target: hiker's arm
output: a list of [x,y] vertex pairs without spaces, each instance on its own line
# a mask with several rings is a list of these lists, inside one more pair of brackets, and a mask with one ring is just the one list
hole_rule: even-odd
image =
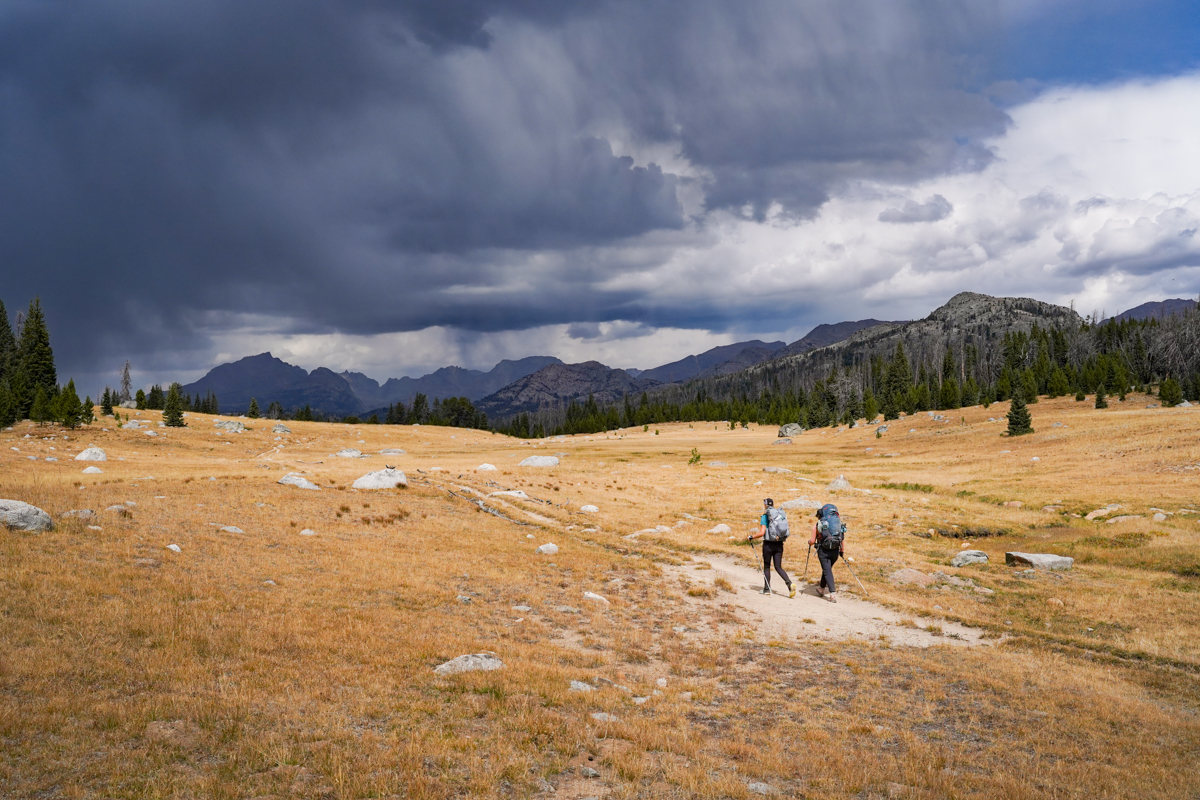
[[808,542],[809,546],[815,545],[817,541],[818,529],[817,524],[814,524],[812,534]]
[[748,540],[756,539],[764,537],[766,532],[766,526],[760,524],[757,532],[747,537]]

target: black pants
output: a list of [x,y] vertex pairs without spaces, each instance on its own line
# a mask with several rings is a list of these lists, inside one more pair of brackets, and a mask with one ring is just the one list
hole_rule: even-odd
[[783,579],[790,589],[792,581],[782,567],[782,558],[784,546],[783,541],[768,541],[764,539],[762,545],[762,550],[765,588],[770,586],[771,566],[773,561],[774,568]]
[[816,548],[818,557],[822,570],[822,577],[820,583],[820,588],[827,588],[831,593],[836,591],[836,587],[833,574],[833,565],[838,559],[840,555],[840,550],[829,550],[818,544]]

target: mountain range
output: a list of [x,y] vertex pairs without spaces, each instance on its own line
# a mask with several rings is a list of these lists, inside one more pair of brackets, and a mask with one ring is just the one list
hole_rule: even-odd
[[1150,318],[1162,319],[1173,314],[1179,313],[1196,307],[1198,301],[1176,298],[1161,301],[1144,303],[1117,315],[1114,319],[1120,322],[1127,319],[1138,320],[1144,320]]

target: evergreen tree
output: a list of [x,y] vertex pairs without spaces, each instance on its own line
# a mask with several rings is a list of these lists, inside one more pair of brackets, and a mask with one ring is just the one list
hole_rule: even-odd
[[1078,402],[1082,402],[1086,400],[1086,396],[1082,389],[1081,389],[1076,392],[1075,399]]
[[102,395],[101,402],[101,411],[103,415],[112,416],[114,412],[114,398],[110,388],[106,386]]
[[35,298],[30,305],[29,312],[24,322],[18,347],[18,361],[17,370],[23,373],[30,393],[36,399],[36,391],[39,387],[44,389],[47,403],[57,388],[57,375],[48,331],[39,299]]
[[285,418],[285,413],[281,404],[277,401],[273,401],[268,405],[267,418],[279,420]]
[[1105,387],[1103,383],[1101,383],[1096,387],[1095,400],[1095,409],[1104,409],[1109,407],[1106,399]]
[[864,418],[869,422],[874,421],[878,415],[879,409],[874,393],[869,386],[864,390],[863,397],[863,410]]
[[260,417],[260,410],[256,398],[252,397],[247,412],[247,418],[256,419]]
[[11,328],[5,307],[2,300],[0,300],[0,381],[9,376],[15,362],[17,350],[17,343]]
[[417,393],[413,400],[411,408],[408,414],[408,422],[412,424],[426,423],[428,416],[428,401],[426,395],[422,393]]
[[1069,394],[1070,390],[1070,386],[1065,372],[1060,368],[1056,367],[1051,374],[1047,384],[1047,393],[1050,398],[1055,398]]
[[151,387],[146,400],[146,408],[153,410],[162,410],[164,405],[165,397],[161,385],[156,384]]
[[163,421],[167,427],[184,427],[183,406],[184,406],[179,383],[172,383],[165,398],[163,413]]
[[10,426],[17,421],[17,415],[15,402],[9,389],[7,380],[0,379],[0,427],[5,427]]
[[147,396],[144,390],[139,388],[136,393],[135,397],[136,409],[143,410],[147,408]]
[[53,412],[49,395],[44,386],[38,385],[33,403],[30,410],[29,418],[40,425],[46,423],[52,418]]
[[1031,426],[1032,419],[1026,403],[1021,393],[1017,392],[1013,395],[1009,411],[1007,415],[1009,436],[1015,436],[1027,434],[1034,432]]
[[83,407],[78,397],[73,379],[68,382],[66,387],[59,396],[57,404],[57,418],[67,429],[75,429],[81,424],[83,415]]
[[1032,368],[1025,370],[1022,375],[1022,382],[1021,391],[1023,395],[1023,399],[1030,404],[1034,404],[1038,402],[1038,383],[1036,374]]
[[973,376],[969,376],[963,384],[962,393],[962,399],[961,403],[962,407],[970,407],[979,403],[980,399],[980,390],[978,384]]
[[88,395],[82,404],[81,409],[81,415],[80,419],[82,424],[87,425],[91,425],[95,420],[94,403]]
[[942,409],[959,409],[962,405],[962,400],[956,379],[952,376],[943,380],[940,393],[939,404]]
[[1161,403],[1164,407],[1173,407],[1178,405],[1183,402],[1183,395],[1181,387],[1178,381],[1173,378],[1166,378],[1159,387],[1159,395]]

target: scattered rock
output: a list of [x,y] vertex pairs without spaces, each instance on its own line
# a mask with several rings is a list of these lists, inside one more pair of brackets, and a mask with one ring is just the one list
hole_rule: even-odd
[[554,610],[555,610],[561,613],[572,614],[578,614],[581,612],[577,608],[569,606],[564,605],[554,606]]
[[595,691],[595,690],[591,685],[581,681],[575,680],[571,680],[569,686],[569,691],[576,692],[581,692],[583,693]]
[[269,579],[264,581],[263,581],[262,585],[267,586],[275,586],[277,585],[275,581]]
[[404,472],[392,468],[371,472],[352,482],[352,488],[369,490],[378,489],[392,489],[407,486],[407,480]]
[[465,595],[458,595],[456,598],[459,603],[468,604],[472,603],[472,597]]
[[173,543],[166,546],[166,548],[176,553],[181,553],[181,549],[179,545]]
[[517,605],[510,608],[515,611],[522,613],[527,613],[532,611],[532,607],[525,605]]
[[345,448],[334,454],[335,457],[350,458],[363,458],[361,451],[353,448]]
[[299,532],[299,535],[306,536],[313,536],[317,535],[315,531],[310,529],[304,529]]
[[764,467],[762,471],[766,473],[779,474],[790,474],[792,471],[786,468],[770,466],[771,467]]
[[1160,512],[1153,514],[1152,520],[1155,522],[1163,522],[1167,520],[1167,514]]
[[599,602],[605,605],[610,605],[610,603],[607,599],[600,595],[590,591],[585,591],[583,595],[585,599]]
[[135,420],[130,420],[119,427],[126,429],[130,429],[137,430],[143,428],[139,421]]
[[750,782],[747,787],[748,791],[752,794],[767,796],[775,796],[781,794],[780,790],[772,785],[764,782]]
[[725,467],[729,465],[725,462],[721,461],[711,461],[707,462],[707,466],[712,467]]
[[707,533],[712,534],[729,534],[732,532],[730,527],[723,523],[721,523],[708,530]]
[[559,466],[559,461],[558,457],[552,456],[530,456],[520,462],[518,466],[527,467],[554,467]]
[[1106,516],[1114,511],[1119,510],[1120,506],[1116,504],[1112,504],[1108,506],[1091,511],[1085,517],[1086,520],[1094,520],[1098,518]]
[[105,511],[113,512],[121,516],[128,516],[130,512],[128,507],[124,505],[114,505],[106,508]]
[[976,550],[963,550],[954,557],[951,561],[951,566],[959,568],[972,564],[989,562],[987,554],[982,551]]
[[894,583],[900,585],[906,585],[913,584],[921,586],[928,586],[935,583],[935,578],[912,568],[904,568],[894,572],[889,576],[889,580]]
[[886,425],[882,425],[876,428],[876,433],[880,435],[887,432],[889,426]]
[[95,512],[90,509],[83,509],[81,510],[71,510],[62,514],[61,517],[66,518],[78,518],[82,520],[90,520],[96,517]]
[[598,513],[599,509],[597,506],[588,504],[590,505],[583,505],[580,509],[581,512],[588,513]]
[[290,486],[302,489],[317,490],[320,488],[297,473],[289,473],[279,480],[277,483],[281,485]]
[[35,506],[17,500],[0,500],[0,523],[11,530],[36,531],[48,531],[53,529],[52,519],[46,512]]
[[1061,512],[1064,507],[1060,505],[1047,505],[1042,507],[1042,512],[1054,513]]
[[225,526],[218,529],[222,532],[237,534],[245,534],[244,530],[243,530],[236,526]]
[[447,675],[473,671],[491,671],[503,668],[504,664],[498,657],[491,653],[472,654],[462,655],[433,668],[436,674]]
[[119,407],[123,409],[133,410],[137,408],[136,401],[132,400],[125,400],[120,403]]
[[598,712],[591,714],[591,718],[597,722],[608,723],[615,723],[619,721],[617,717],[611,714],[604,712]]
[[826,488],[827,491],[849,490],[853,488],[850,483],[843,475],[840,475],[830,483]]
[[83,474],[103,474],[101,469],[95,466],[89,466],[82,471]]
[[803,433],[804,429],[799,423],[786,423],[778,429],[777,437],[781,438],[797,436]]
[[272,432],[276,434],[289,434],[292,432],[289,427],[281,423],[277,423],[272,427]]
[[1115,517],[1113,517],[1104,521],[1108,524],[1113,524],[1133,520],[1142,519],[1142,515],[1123,515]]
[[585,778],[600,778],[600,772],[589,766],[583,766],[580,771],[581,776]]
[[792,439],[790,438],[779,438],[771,444],[776,445],[789,445],[793,444]]
[[379,455],[402,455],[407,454],[405,450],[398,448],[386,448],[379,451]]
[[475,471],[497,471],[497,467],[491,464],[485,463],[477,467]]
[[559,548],[554,543],[546,543],[536,548],[535,552],[541,554],[547,554],[551,555],[559,553]]
[[1013,508],[1022,508],[1024,505],[1022,501],[1007,501],[1002,504],[1006,507]]
[[1068,570],[1073,568],[1073,558],[1050,554],[1031,554],[1016,552],[1008,552],[1005,557],[1007,565],[1025,566],[1045,570]]
[[220,421],[214,422],[214,427],[231,433],[241,433],[245,431],[246,427],[242,422],[235,420],[224,420]]
[[105,451],[97,447],[89,447],[77,455],[74,460],[79,461],[107,461],[107,457]]
[[156,437],[159,435],[158,432],[151,430],[146,430],[148,431],[144,431],[144,435],[151,437]]

